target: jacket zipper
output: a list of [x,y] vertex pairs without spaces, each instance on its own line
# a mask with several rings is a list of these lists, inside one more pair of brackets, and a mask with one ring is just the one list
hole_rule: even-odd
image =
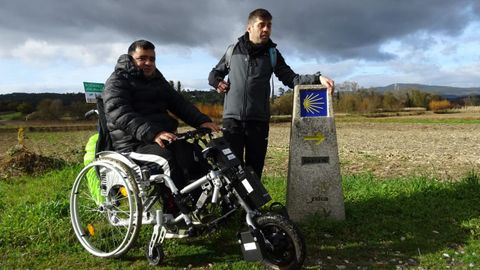
[[243,111],[241,116],[241,120],[248,120],[246,119],[247,111],[246,113],[247,107],[247,96],[248,88],[247,90],[248,83],[248,79],[250,75],[249,73],[250,67],[250,58],[248,52],[245,59],[247,67],[244,85],[244,94],[243,107]]

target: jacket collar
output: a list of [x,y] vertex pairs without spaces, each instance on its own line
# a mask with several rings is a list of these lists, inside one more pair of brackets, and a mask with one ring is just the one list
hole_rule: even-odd
[[250,56],[254,56],[263,54],[268,51],[269,48],[276,47],[277,45],[270,38],[266,44],[259,44],[261,45],[254,44],[250,41],[248,32],[244,32],[246,33],[242,36],[238,38],[239,42],[240,45],[245,48]]

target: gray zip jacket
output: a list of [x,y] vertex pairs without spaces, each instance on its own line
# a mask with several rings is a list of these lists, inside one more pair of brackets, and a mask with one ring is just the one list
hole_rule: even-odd
[[209,75],[209,84],[216,88],[221,80],[222,81],[227,74],[230,85],[229,91],[225,94],[223,118],[230,118],[242,121],[251,121],[249,120],[269,122],[270,116],[270,105],[269,98],[271,92],[270,79],[273,72],[283,84],[291,88],[299,84],[315,84],[319,83],[319,73],[312,75],[301,75],[297,74],[286,64],[284,58],[277,49],[277,58],[275,68],[272,65],[268,49],[277,45],[270,40],[267,44],[260,46],[255,46],[248,40],[248,31],[245,35],[239,38],[239,42],[235,46],[230,61],[229,69],[225,53],[220,61],[212,70]]

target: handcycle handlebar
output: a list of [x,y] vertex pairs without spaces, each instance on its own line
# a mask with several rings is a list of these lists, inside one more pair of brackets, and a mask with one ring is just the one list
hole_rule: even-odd
[[[194,138],[202,137],[205,135],[209,135],[213,132],[210,128],[200,127],[199,128],[182,133],[177,133],[175,134],[177,138],[176,140],[186,140]],[[99,114],[97,109],[93,109],[88,111],[84,114],[85,119],[88,119],[94,115],[98,115]],[[225,129],[221,128],[222,132]]]
[[212,133],[212,130],[208,128],[201,127],[194,130],[192,130],[182,133],[178,133],[176,134],[177,138],[177,140],[186,140],[194,138],[201,137],[208,134],[208,135]]

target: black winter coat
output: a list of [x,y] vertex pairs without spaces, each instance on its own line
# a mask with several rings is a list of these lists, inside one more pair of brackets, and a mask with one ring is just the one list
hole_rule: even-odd
[[103,99],[108,128],[115,150],[125,152],[134,151],[139,145],[154,143],[155,136],[162,131],[175,132],[178,126],[178,121],[167,112],[172,113],[190,126],[197,127],[206,122],[211,122],[210,118],[202,113],[192,104],[183,98],[181,94],[174,90],[157,68],[152,78],[145,78],[142,71],[135,67],[130,55],[125,54],[119,57],[115,70],[106,82],[103,94]]

